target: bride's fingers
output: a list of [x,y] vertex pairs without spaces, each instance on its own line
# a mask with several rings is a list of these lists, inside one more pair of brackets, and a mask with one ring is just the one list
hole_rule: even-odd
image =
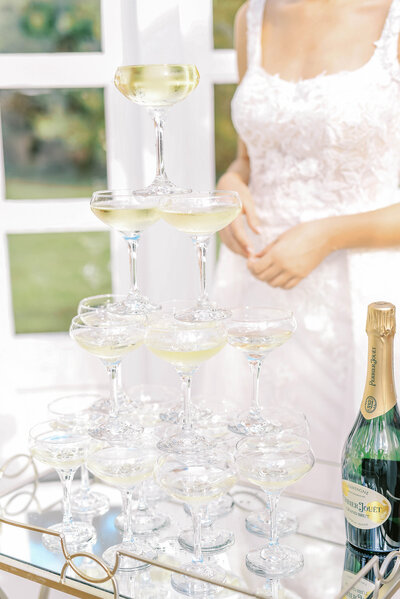
[[243,256],[247,259],[247,255],[243,249],[237,242],[233,236],[229,226],[219,232],[221,241],[232,251]]
[[298,277],[292,277],[290,280],[285,283],[282,287],[287,290],[294,288],[302,279]]
[[261,274],[269,269],[273,264],[272,258],[264,256],[266,257],[260,258],[251,257],[248,261],[248,267],[251,273],[258,278],[261,278]]
[[245,231],[243,220],[241,216],[239,216],[229,225],[229,229],[232,236],[237,244],[241,247],[243,255],[248,256],[253,253],[253,249],[249,241]]
[[259,219],[255,209],[254,202],[252,198],[247,198],[243,204],[243,211],[246,217],[249,226],[251,230],[257,234],[261,233],[259,226]]
[[281,273],[274,277],[270,278],[267,282],[271,287],[284,287],[293,278],[291,274],[290,274],[285,271],[281,272]]

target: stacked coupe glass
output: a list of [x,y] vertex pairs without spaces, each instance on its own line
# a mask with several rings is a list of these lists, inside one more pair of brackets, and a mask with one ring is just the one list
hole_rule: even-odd
[[[195,65],[145,65],[119,67],[114,82],[123,95],[148,110],[155,122],[157,166],[153,184],[140,190],[106,190],[93,193],[91,208],[96,217],[121,234],[129,245],[130,289],[126,295],[109,294],[82,299],[70,327],[70,336],[82,349],[101,360],[109,376],[109,395],[82,394],[58,399],[49,405],[50,420],[31,428],[30,447],[34,458],[56,469],[64,486],[64,518],[53,530],[61,533],[70,552],[85,549],[95,541],[96,533],[90,519],[105,513],[110,506],[106,496],[90,489],[88,470],[97,478],[121,491],[122,511],[114,525],[124,531],[121,542],[108,548],[101,557],[112,568],[120,551],[119,573],[146,570],[168,544],[162,537],[171,520],[156,507],[158,502],[172,496],[192,518],[193,530],[181,531],[173,546],[186,550],[188,558],[178,561],[181,572],[170,576],[174,591],[192,597],[212,597],[222,588],[209,583],[224,583],[230,576],[206,557],[228,549],[234,542],[233,532],[212,526],[216,518],[228,514],[234,503],[229,492],[236,483],[250,482],[265,493],[266,511],[248,515],[245,526],[251,532],[268,539],[265,548],[244,555],[248,569],[272,581],[299,571],[304,563],[300,553],[279,543],[279,538],[296,530],[297,523],[294,515],[276,511],[280,492],[306,474],[314,463],[305,415],[259,405],[259,378],[261,367],[269,352],[284,344],[295,333],[296,324],[292,313],[279,307],[225,307],[209,301],[206,283],[206,257],[210,238],[239,216],[242,208],[238,194],[232,191],[196,192],[178,187],[167,178],[164,165],[163,144],[166,110],[189,95],[198,84],[199,76]],[[193,305],[177,301],[159,305],[139,292],[136,271],[136,259],[139,240],[144,230],[161,218],[192,238],[198,257],[200,277],[200,296]],[[216,398],[217,412],[192,404],[191,392],[192,378],[202,365],[222,350],[227,343],[244,353],[253,378],[253,394],[249,409],[235,416],[233,403]],[[154,354],[175,368],[181,391],[137,382],[137,386],[124,391],[121,381],[122,358],[143,344]],[[61,549],[58,537],[44,534],[44,545],[53,552]],[[71,496],[71,480],[79,466],[81,470],[81,487]],[[229,387],[229,373],[220,372]]]

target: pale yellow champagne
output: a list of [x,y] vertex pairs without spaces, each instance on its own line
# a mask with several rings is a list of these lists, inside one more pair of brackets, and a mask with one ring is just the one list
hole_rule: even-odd
[[147,461],[144,457],[140,460],[128,461],[118,464],[116,464],[111,461],[103,460],[105,462],[88,459],[88,468],[96,477],[112,486],[125,489],[129,489],[151,476],[154,468],[155,458],[147,459]]
[[176,471],[170,472],[160,477],[159,484],[168,494],[177,499],[191,505],[198,505],[207,504],[229,491],[236,482],[236,478],[234,474],[229,474],[225,470],[210,466],[189,466],[180,472]]
[[128,206],[123,204],[119,205],[114,202],[110,203],[104,202],[104,204],[98,203],[91,206],[91,208],[96,217],[112,228],[126,235],[137,233],[142,231],[156,222],[161,216],[159,210],[155,207],[150,207]]
[[176,369],[184,372],[188,372],[198,367],[203,362],[211,358],[219,352],[225,346],[225,340],[224,340],[208,344],[203,347],[196,346],[196,349],[172,348],[168,346],[157,345],[152,342],[148,344],[149,349],[156,355],[168,362],[174,365]]
[[143,340],[142,336],[138,334],[137,336],[129,335],[124,335],[120,333],[113,335],[108,332],[104,332],[100,330],[82,328],[74,331],[73,334],[75,341],[84,349],[90,353],[104,360],[112,360],[121,358],[124,355],[140,346]]
[[166,64],[152,64],[150,65],[136,65],[119,67],[116,72],[114,82],[118,90],[127,98],[138,104],[150,107],[168,107],[186,98],[196,87],[199,81],[199,74],[195,65],[191,64],[180,64],[176,65]]
[[205,207],[198,207],[191,206],[185,207],[184,203],[180,206],[173,209],[161,209],[161,216],[165,221],[179,230],[183,231],[192,235],[211,235],[223,229],[235,219],[241,211],[241,206],[234,205],[221,203],[222,204]]
[[293,332],[291,331],[279,329],[273,329],[266,331],[249,331],[244,327],[237,326],[239,327],[231,327],[228,332],[228,343],[234,347],[250,355],[260,356],[264,356],[276,347],[278,347],[284,343],[292,336]]
[[262,459],[260,462],[255,455],[251,455],[237,459],[236,464],[240,475],[251,483],[260,487],[267,491],[278,491],[283,489],[294,483],[305,475],[311,468],[311,463],[306,463],[288,464],[288,465],[276,463],[267,463],[263,464]]
[[32,446],[30,450],[33,457],[45,464],[53,467],[57,469],[76,469],[85,461],[86,453],[85,449],[81,446],[77,447],[67,447],[60,442],[60,447],[50,447],[47,444],[38,442],[38,444]]

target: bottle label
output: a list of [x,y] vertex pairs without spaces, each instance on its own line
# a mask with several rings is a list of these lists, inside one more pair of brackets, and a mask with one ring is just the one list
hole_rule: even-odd
[[389,517],[391,513],[391,504],[384,496],[368,487],[357,484],[347,480],[342,480],[343,504],[345,516],[349,524],[359,529],[371,529],[376,528],[383,524]]
[[[364,578],[360,579],[362,580],[357,581],[352,589],[345,595],[345,599],[366,599],[371,596],[371,592],[375,591],[375,585],[370,581]],[[342,583],[342,590],[354,581],[357,575],[346,570],[343,572]]]

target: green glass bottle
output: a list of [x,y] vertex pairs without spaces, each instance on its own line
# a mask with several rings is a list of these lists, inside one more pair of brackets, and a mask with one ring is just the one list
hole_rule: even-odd
[[342,471],[343,505],[345,514],[347,539],[350,544],[362,550],[373,552],[389,552],[400,547],[400,416],[397,404],[393,374],[393,343],[395,331],[395,306],[387,302],[376,302],[368,306],[367,324],[366,328],[368,336],[368,368],[365,388],[359,414],[344,447],[342,457]]

